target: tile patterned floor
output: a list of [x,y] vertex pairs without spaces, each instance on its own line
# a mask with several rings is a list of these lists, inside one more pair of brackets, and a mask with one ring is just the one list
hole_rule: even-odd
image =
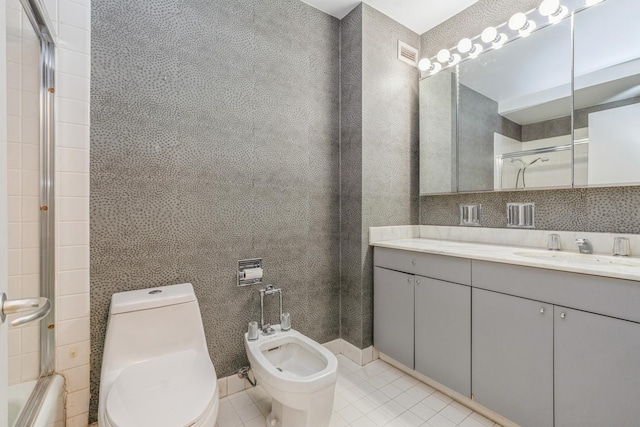
[[[498,425],[382,361],[378,360],[363,367],[358,366],[342,355],[338,355],[339,371],[331,427],[375,427],[379,426],[402,427],[499,427]],[[217,427],[265,427],[265,418],[271,410],[271,397],[259,386],[221,399]]]

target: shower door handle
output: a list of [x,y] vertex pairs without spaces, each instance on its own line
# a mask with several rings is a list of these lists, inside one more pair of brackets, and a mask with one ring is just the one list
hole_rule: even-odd
[[6,315],[28,311],[34,311],[31,313],[17,318],[10,322],[10,326],[19,326],[36,321],[40,320],[46,316],[51,310],[51,304],[48,298],[41,297],[24,299],[8,300],[5,293],[1,293],[0,296],[0,324],[5,322]]

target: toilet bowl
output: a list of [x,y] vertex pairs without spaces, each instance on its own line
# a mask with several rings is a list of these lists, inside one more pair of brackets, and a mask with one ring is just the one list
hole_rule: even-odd
[[103,356],[99,400],[98,420],[100,427],[212,427],[216,424],[219,403],[216,372],[209,356],[200,313],[192,285],[184,284],[113,294],[111,303]]
[[275,325],[275,334],[268,336],[260,334],[258,340],[249,341],[246,333],[244,339],[248,358],[257,381],[272,398],[272,410],[266,421],[266,426],[289,427],[325,427],[329,425],[332,413],[338,363],[336,356],[323,346],[295,330],[282,331],[279,325]]

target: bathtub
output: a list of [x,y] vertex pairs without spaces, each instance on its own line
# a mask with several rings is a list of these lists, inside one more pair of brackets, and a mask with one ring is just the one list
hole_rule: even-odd
[[[29,426],[38,427],[64,427],[64,378],[59,375],[54,375],[49,379],[40,380],[49,383],[36,404],[37,412],[34,417],[34,422]],[[9,385],[8,392],[9,427],[18,427],[17,422],[31,395],[39,380],[35,380],[10,386]]]

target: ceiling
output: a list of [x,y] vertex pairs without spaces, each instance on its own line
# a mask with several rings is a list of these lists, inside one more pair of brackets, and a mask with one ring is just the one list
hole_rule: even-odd
[[[479,1],[477,0],[366,0],[365,3],[419,34],[422,34]],[[304,2],[324,12],[341,19],[362,1],[358,0],[301,0]]]

